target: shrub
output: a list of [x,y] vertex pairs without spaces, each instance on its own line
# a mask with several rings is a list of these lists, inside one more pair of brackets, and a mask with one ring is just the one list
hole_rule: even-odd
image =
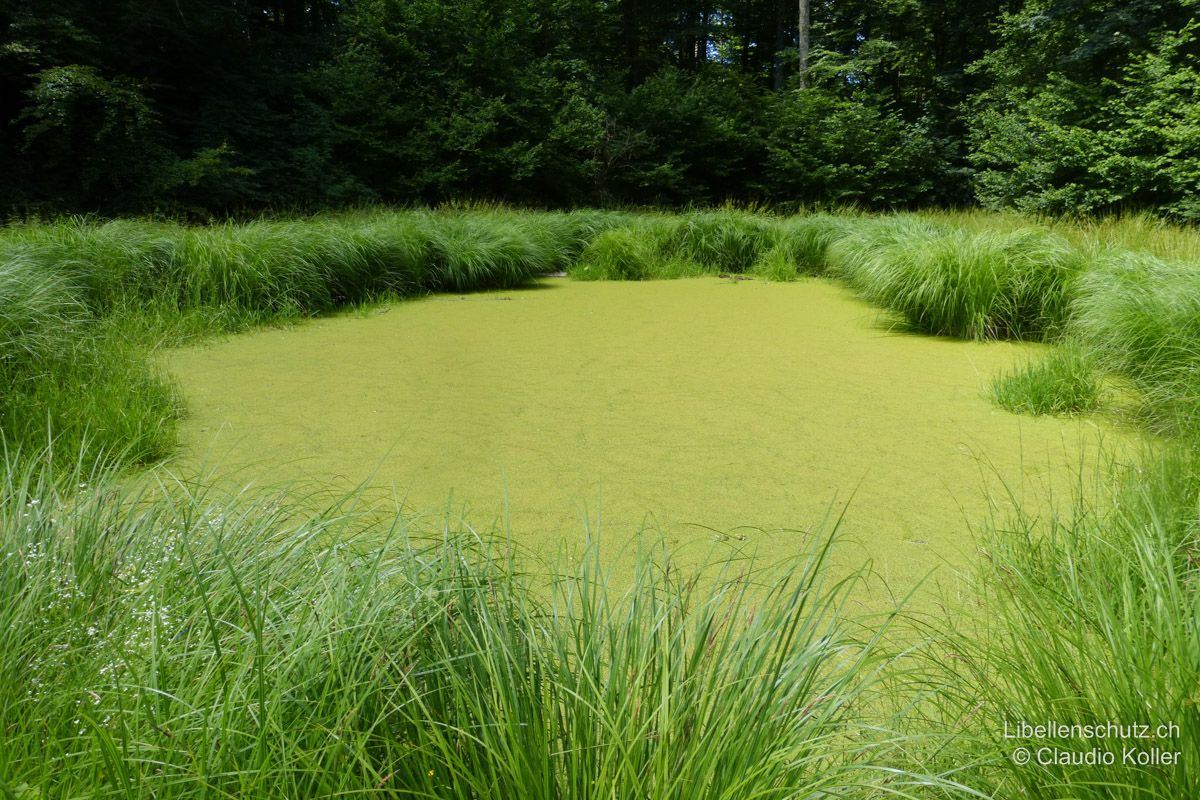
[[933,135],[927,121],[909,122],[893,109],[856,98],[841,98],[836,91],[814,87],[775,94],[767,145],[768,158],[765,173],[771,195],[809,202],[859,204],[871,207],[897,208],[940,197],[959,195],[960,180],[952,166],[953,157],[947,143]]

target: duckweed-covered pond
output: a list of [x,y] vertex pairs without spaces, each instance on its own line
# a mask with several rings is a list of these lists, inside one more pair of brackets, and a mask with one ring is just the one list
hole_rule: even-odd
[[464,517],[479,531],[503,529],[528,553],[549,558],[579,553],[590,533],[598,537],[618,577],[632,560],[634,534],[649,529],[686,565],[742,548],[773,559],[793,555],[826,518],[845,511],[837,560],[846,566],[870,560],[880,581],[857,595],[882,608],[936,570],[936,584],[954,592],[956,571],[968,565],[975,548],[971,528],[1012,501],[1046,503],[1122,437],[1099,419],[1022,418],[992,406],[982,389],[993,375],[1032,355],[1033,345],[966,342],[907,334],[840,285],[816,279],[786,284],[704,278],[673,281],[582,283],[550,278],[525,289],[460,296],[440,295],[288,328],[248,334],[171,354],[168,365],[182,387],[189,408],[174,469],[189,471],[217,463],[239,480],[318,482],[343,486],[367,482],[397,498],[429,529]]

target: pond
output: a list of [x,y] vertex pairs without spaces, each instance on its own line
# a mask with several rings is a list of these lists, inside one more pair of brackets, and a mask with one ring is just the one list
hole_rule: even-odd
[[836,283],[815,279],[786,284],[704,278],[672,281],[585,283],[547,277],[529,288],[461,296],[440,295],[232,338],[172,353],[167,360],[189,403],[176,471],[221,464],[221,473],[266,484],[294,481],[349,487],[365,482],[394,494],[427,530],[464,520],[478,531],[502,529],[529,554],[551,560],[578,557],[589,537],[597,537],[617,577],[632,564],[635,534],[649,530],[683,565],[713,561],[735,552],[755,553],[772,562],[795,555],[828,518],[844,513],[836,559],[844,569],[870,560],[878,579],[855,596],[880,609],[936,571],[935,585],[956,592],[956,571],[970,564],[975,548],[972,532],[996,505],[1043,503],[1121,435],[1100,419],[1022,418],[994,407],[983,392],[991,376],[1037,353],[1036,345],[966,342],[908,334]]

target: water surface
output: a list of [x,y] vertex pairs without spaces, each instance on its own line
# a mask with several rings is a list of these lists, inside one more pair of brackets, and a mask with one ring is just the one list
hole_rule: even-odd
[[[648,527],[659,533],[684,565],[735,549],[778,559],[796,553],[829,512],[846,510],[838,559],[844,565],[870,561],[891,590],[903,594],[937,566],[942,585],[954,591],[953,571],[969,564],[976,549],[970,528],[988,516],[989,498],[1004,505],[1008,491],[1030,502],[1070,487],[1071,467],[1091,459],[1105,426],[1095,421],[1020,417],[991,406],[982,389],[993,375],[1032,354],[1030,345],[964,342],[905,334],[838,284],[817,280],[786,284],[706,278],[662,282],[586,283],[547,278],[532,288],[463,296],[441,295],[285,329],[253,333],[170,354],[169,365],[188,398],[178,469],[205,463],[271,484],[294,479],[349,486],[365,480],[395,492],[408,509],[435,528],[449,514],[482,530],[505,526],[514,540],[538,555],[578,554],[589,530],[598,535],[618,576],[629,567],[631,536]],[[882,583],[863,595],[869,604],[887,606]]]

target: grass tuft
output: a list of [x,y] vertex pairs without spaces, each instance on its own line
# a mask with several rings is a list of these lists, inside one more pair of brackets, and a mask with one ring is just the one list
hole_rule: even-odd
[[1080,279],[1080,290],[1075,301],[1075,325],[1081,339],[1103,367],[1128,380],[1143,393],[1152,425],[1163,429],[1194,428],[1200,420],[1200,264],[1165,262],[1148,255],[1109,256]]
[[[948,764],[969,765],[958,777],[989,797],[1162,799],[1200,795],[1200,709],[1195,692],[1200,683],[1200,543],[1197,522],[1200,505],[1200,471],[1194,443],[1182,442],[1146,454],[1137,467],[1100,477],[1099,484],[1047,520],[1018,510],[1009,519],[996,519],[984,537],[985,555],[979,578],[981,606],[972,613],[973,626],[939,624],[941,646],[930,651],[934,670],[947,686],[934,703],[942,713],[925,724],[957,732],[943,754]],[[1017,733],[1021,721],[1030,725],[1127,726],[1125,734],[1089,736],[1083,728],[1070,729],[1065,736]],[[1131,725],[1146,725],[1147,739],[1128,732]],[[1028,752],[1028,764],[1013,756],[1018,747]]]
[[575,280],[642,280],[651,277],[658,268],[658,259],[650,233],[642,226],[610,230],[599,234],[583,251],[578,261],[568,273]]
[[989,387],[991,398],[999,406],[1013,412],[1034,415],[1066,415],[1084,413],[1096,410],[1100,404],[1102,385],[1092,358],[1076,345],[1063,344],[1054,346],[1039,358],[995,379]]
[[1040,340],[1060,335],[1066,324],[1074,279],[1087,263],[1085,257],[1062,237],[1031,227],[1002,232],[974,231],[931,223],[919,218],[901,216],[865,221],[830,246],[829,257],[833,273],[847,280],[866,300],[900,314],[913,329],[927,333],[977,339],[1006,338]]

